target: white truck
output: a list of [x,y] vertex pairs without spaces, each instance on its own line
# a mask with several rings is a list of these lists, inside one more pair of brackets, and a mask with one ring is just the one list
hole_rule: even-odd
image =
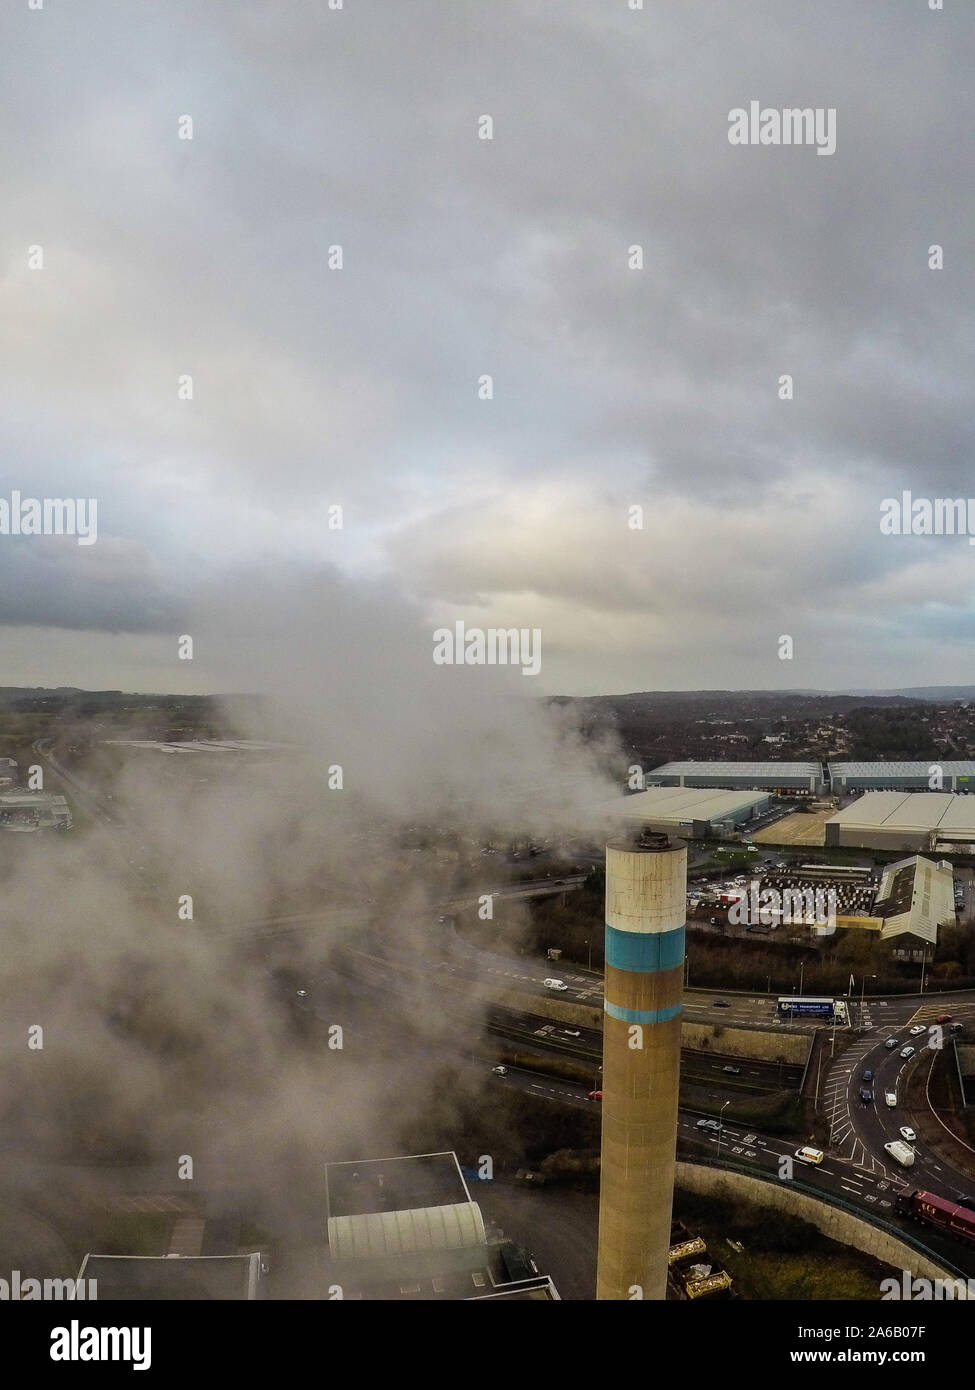
[[913,1166],[915,1159],[915,1152],[908,1144],[900,1140],[885,1143],[884,1148],[901,1166],[908,1167]]
[[885,1092],[885,1102],[888,1108],[895,1108],[897,1104],[897,1098],[896,1091],[889,1090]]

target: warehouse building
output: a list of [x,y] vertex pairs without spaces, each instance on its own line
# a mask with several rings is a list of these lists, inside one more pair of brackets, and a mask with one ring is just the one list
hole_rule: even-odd
[[838,795],[860,790],[943,791],[975,791],[975,762],[971,761],[906,761],[832,762],[828,764],[832,791]]
[[734,762],[676,761],[667,763],[646,774],[646,785],[736,789],[797,790],[815,793],[823,789],[823,766],[817,762]]
[[975,799],[960,794],[927,792],[869,791],[825,822],[825,846],[832,846],[917,852],[970,853],[975,840]]
[[894,958],[915,962],[932,961],[937,944],[939,926],[955,922],[952,868],[950,864],[937,864],[918,855],[887,866],[883,874],[874,907],[874,913],[882,919],[881,939],[894,941]]
[[439,1153],[328,1164],[326,1170],[327,1283],[341,1288],[343,1299],[388,1300],[470,1300],[491,1299],[559,1301],[552,1278],[540,1273],[531,1253],[496,1231],[489,1232],[453,1151]]
[[726,791],[675,786],[652,787],[624,798],[611,807],[613,814],[628,824],[665,833],[672,833],[681,838],[703,838],[730,835],[769,808],[770,798],[767,793],[752,791]]

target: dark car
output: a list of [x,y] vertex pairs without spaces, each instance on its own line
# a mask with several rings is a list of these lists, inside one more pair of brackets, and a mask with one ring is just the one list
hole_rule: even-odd
[[964,1024],[957,1022],[951,1024],[949,1031],[952,1034],[956,1034],[962,1032],[964,1028]]
[[939,1024],[943,1024],[952,1022],[952,1016],[946,1013],[939,1016],[936,1021]]
[[718,999],[714,1001],[714,1007],[723,1007],[725,1008],[730,1007],[729,1001],[722,999]]
[[969,1197],[960,1197],[957,1204],[970,1210],[975,1211],[975,1198]]
[[862,1080],[865,1082],[872,1082],[873,1078],[873,1072],[869,1069],[865,1069],[862,1075]]
[[864,1104],[870,1104],[873,1100],[873,1094],[871,1089],[866,1087],[862,1087],[859,1092],[860,1101]]

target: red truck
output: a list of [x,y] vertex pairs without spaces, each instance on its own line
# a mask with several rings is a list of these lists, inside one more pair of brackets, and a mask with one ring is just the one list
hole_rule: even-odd
[[898,1213],[951,1232],[968,1241],[975,1243],[975,1211],[923,1190],[901,1192],[895,1199],[895,1209]]

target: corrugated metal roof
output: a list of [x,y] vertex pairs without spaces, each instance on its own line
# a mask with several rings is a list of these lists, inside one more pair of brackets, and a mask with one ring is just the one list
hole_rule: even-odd
[[876,903],[882,907],[883,901],[889,894],[895,874],[913,864],[914,877],[910,904],[906,911],[885,919],[880,938],[884,940],[910,934],[933,945],[937,943],[939,925],[954,922],[953,873],[950,868],[942,868],[921,856],[914,856],[885,867]]
[[459,1249],[483,1245],[486,1240],[483,1219],[477,1202],[331,1218],[328,1221],[328,1241],[330,1252],[335,1259],[355,1260],[378,1259],[423,1251]]
[[767,792],[722,790],[681,787],[652,787],[625,797],[612,804],[611,810],[627,819],[638,820],[671,821],[676,825],[682,822],[719,820],[745,810],[756,804],[767,800]]
[[893,780],[901,778],[922,777],[927,781],[935,767],[940,768],[945,777],[962,776],[975,778],[975,761],[960,760],[946,761],[934,758],[926,761],[869,761],[829,762],[830,776],[887,778]]
[[975,841],[975,798],[951,793],[874,791],[865,793],[847,807],[833,815],[826,824],[837,823],[847,826],[904,831],[928,831],[943,829],[968,834]]
[[773,779],[777,777],[821,777],[821,764],[813,762],[761,762],[697,761],[671,761],[653,770],[648,776],[660,774],[702,776],[732,776],[736,778],[752,778]]

